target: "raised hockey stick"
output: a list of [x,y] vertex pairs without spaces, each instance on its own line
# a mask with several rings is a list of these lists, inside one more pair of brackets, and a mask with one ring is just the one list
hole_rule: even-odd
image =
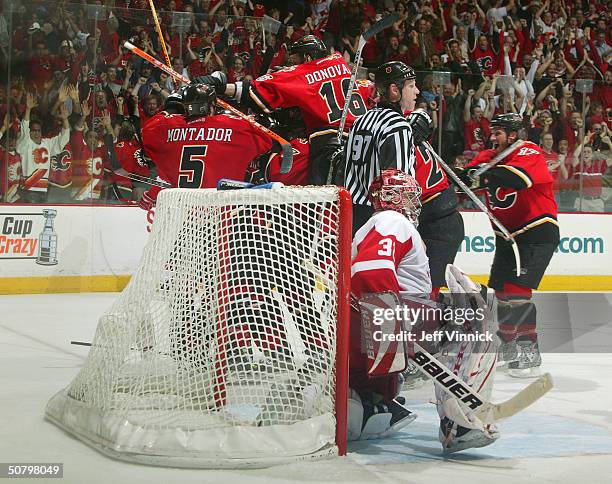
[[[248,122],[265,133],[271,138],[275,140],[281,145],[282,153],[282,159],[280,173],[285,174],[291,170],[293,159],[293,149],[290,143],[273,131],[258,123],[253,119],[221,99],[217,98],[216,102],[222,107],[230,111],[237,116]],[[129,42],[125,41],[124,47],[168,74],[174,78],[186,84],[190,83],[189,79],[173,70],[173,69],[149,54],[143,51]]]
[[149,3],[158,36],[162,49],[166,63],[171,68],[171,61],[169,56],[161,27],[153,0],[149,0]]
[[400,15],[396,13],[386,16],[374,24],[370,29],[363,33],[360,36],[350,80],[347,92],[345,94],[345,100],[338,130],[338,140],[342,140],[342,135],[348,114],[349,107],[356,80],[356,76],[361,62],[361,57],[362,51],[365,45],[371,38],[392,25],[399,20]]
[[[153,0],[149,0],[150,9],[152,13],[158,36],[162,49],[166,63],[170,67],[172,66],[170,56],[169,56],[166,44],[161,27]],[[175,79],[173,83],[175,90],[178,86]]]
[[[345,95],[345,100],[338,130],[338,140],[341,141],[348,114],[349,107],[355,85],[357,73],[361,62],[361,55],[364,47],[368,40],[382,31],[391,26],[400,19],[399,14],[395,13],[387,16],[378,21],[368,30],[360,36],[349,84],[348,89]],[[331,180],[335,168],[332,162],[328,175],[327,184],[331,184]]]
[[484,173],[498,164],[515,150],[524,145],[526,141],[519,139],[496,156],[489,162],[480,166],[474,173],[474,177],[479,177]]
[[470,411],[474,411],[483,422],[493,422],[510,417],[534,403],[553,388],[552,376],[547,372],[508,400],[498,403],[493,403],[486,400],[477,392],[459,378],[448,368],[418,344],[414,343],[415,354],[411,357],[418,369],[449,395],[457,400]]
[[476,195],[457,175],[444,161],[435,151],[428,141],[425,141],[424,144],[442,167],[447,174],[475,204],[480,210],[486,214],[493,224],[498,227],[503,236],[511,245],[514,254],[516,265],[516,276],[519,277],[521,273],[521,261],[517,243],[500,221],[492,213],[480,199]]

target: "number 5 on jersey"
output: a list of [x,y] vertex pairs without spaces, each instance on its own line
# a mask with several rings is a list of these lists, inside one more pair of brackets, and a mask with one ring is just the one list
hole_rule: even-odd
[[205,162],[204,158],[205,158],[208,146],[206,145],[197,145],[193,146],[184,146],[182,151],[178,182],[178,188],[201,188],[204,176]]

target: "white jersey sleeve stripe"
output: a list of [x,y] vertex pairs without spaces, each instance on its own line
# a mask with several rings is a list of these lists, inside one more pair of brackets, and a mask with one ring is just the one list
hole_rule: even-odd
[[366,271],[370,270],[385,269],[389,269],[395,272],[396,271],[396,267],[394,262],[389,260],[374,260],[372,261],[367,261],[357,262],[352,265],[351,270],[351,274],[353,275],[357,273]]

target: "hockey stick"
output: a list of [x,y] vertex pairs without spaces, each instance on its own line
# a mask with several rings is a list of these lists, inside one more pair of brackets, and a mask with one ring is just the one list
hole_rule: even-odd
[[166,63],[170,68],[172,64],[169,56],[161,27],[153,0],[149,0],[149,3],[158,36],[162,49]]
[[516,276],[519,277],[521,273],[521,261],[517,243],[500,221],[492,213],[480,199],[476,195],[457,175],[434,150],[427,140],[423,142],[423,143],[442,167],[447,174],[475,204],[481,211],[485,213],[494,225],[498,227],[503,236],[511,245],[514,254],[516,265]]
[[489,162],[479,167],[473,174],[474,178],[480,177],[484,173],[498,164],[515,150],[523,146],[526,141],[519,139],[496,156]]
[[[368,30],[361,34],[355,56],[354,66],[353,67],[347,92],[345,96],[345,102],[343,108],[337,135],[339,141],[341,141],[348,114],[348,111],[354,88],[357,74],[361,61],[362,50],[369,39],[391,26],[400,19],[399,14],[395,13],[387,16],[377,22]],[[327,184],[331,184],[331,180],[334,170],[334,166],[330,165],[330,168],[327,179]]]
[[[223,108],[228,110],[237,116],[248,122],[258,129],[265,133],[271,138],[275,140],[281,145],[282,153],[282,159],[280,172],[284,174],[288,173],[292,168],[293,156],[293,149],[290,143],[280,136],[271,130],[260,124],[236,108],[221,99],[217,98],[216,102]],[[186,84],[190,83],[189,79],[173,70],[173,69],[149,54],[143,51],[129,42],[125,41],[124,47],[168,74],[174,78]]]
[[355,59],[347,92],[345,96],[345,100],[338,130],[338,140],[342,140],[342,135],[348,114],[349,107],[356,80],[356,76],[361,62],[361,57],[362,51],[366,43],[374,36],[391,26],[400,19],[400,14],[394,13],[383,18],[377,22],[368,30],[361,34],[356,52]]
[[304,366],[308,359],[306,352],[306,347],[299,331],[295,323],[293,316],[285,302],[284,297],[276,288],[272,288],[271,293],[273,298],[279,305],[281,310],[283,322],[287,336],[289,345],[291,348],[296,366],[296,370],[298,370]]
[[131,180],[139,182],[144,183],[150,186],[156,186],[162,188],[173,188],[172,185],[159,179],[159,182],[158,180],[146,177],[133,173],[127,172],[125,169],[121,168],[117,170],[112,172],[113,174],[127,178]]
[[[158,36],[162,49],[167,66],[172,67],[171,60],[168,53],[166,44],[161,27],[153,0],[149,0],[150,9],[152,13]],[[175,89],[178,87],[176,80],[174,80],[173,85]]]
[[553,386],[552,376],[547,372],[508,400],[496,404],[485,400],[481,395],[460,379],[448,368],[418,344],[413,342],[415,354],[411,357],[418,369],[449,395],[454,398],[469,410],[474,412],[484,423],[493,422],[510,417],[534,403],[548,392]]

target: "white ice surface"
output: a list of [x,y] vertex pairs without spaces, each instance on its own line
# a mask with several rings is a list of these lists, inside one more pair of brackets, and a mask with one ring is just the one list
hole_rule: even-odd
[[[429,385],[407,394],[409,406],[417,411],[419,418],[393,439],[351,445],[348,457],[245,471],[218,471],[157,468],[111,460],[63,432],[43,418],[44,408],[49,398],[73,379],[87,354],[88,348],[69,344],[71,340],[91,341],[99,317],[110,305],[117,294],[72,294],[58,295],[0,296],[0,379],[2,391],[0,395],[0,462],[64,462],[64,479],[50,482],[85,483],[242,483],[328,482],[375,483],[435,483],[578,482],[586,484],[612,482],[612,324],[600,324],[589,334],[573,336],[590,339],[582,348],[594,341],[609,348],[609,353],[586,353],[544,354],[544,363],[555,379],[555,389],[529,409],[502,423],[500,440],[490,447],[456,454],[451,459],[443,459],[437,439],[437,421],[434,407],[427,402],[433,393]],[[494,400],[498,401],[509,397],[527,383],[498,373]]]

